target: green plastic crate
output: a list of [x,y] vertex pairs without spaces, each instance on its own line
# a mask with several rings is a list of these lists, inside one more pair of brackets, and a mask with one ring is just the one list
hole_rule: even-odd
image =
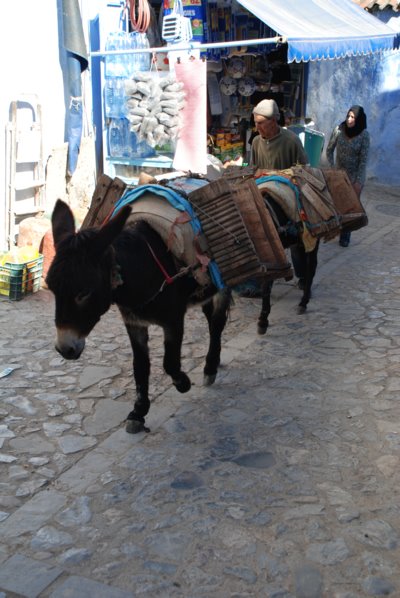
[[6,296],[11,300],[20,300],[27,295],[37,292],[40,288],[43,268],[43,255],[40,254],[38,258],[24,263],[6,263],[0,266],[0,295]]

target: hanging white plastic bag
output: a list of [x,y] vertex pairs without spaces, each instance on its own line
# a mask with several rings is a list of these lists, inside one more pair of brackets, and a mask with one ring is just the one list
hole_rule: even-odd
[[179,112],[183,109],[186,96],[182,83],[177,81],[176,77],[171,74],[161,78],[157,70],[152,70],[148,73],[140,72],[133,74],[126,86],[126,109],[127,117],[130,123],[130,130],[136,134],[138,141],[145,141],[152,147],[174,141],[178,134],[179,126]]

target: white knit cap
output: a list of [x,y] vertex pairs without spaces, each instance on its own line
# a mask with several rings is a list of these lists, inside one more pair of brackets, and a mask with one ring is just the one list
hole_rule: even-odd
[[257,114],[266,118],[270,118],[274,117],[278,120],[280,116],[279,109],[277,103],[272,99],[264,99],[255,106],[253,110],[253,114]]

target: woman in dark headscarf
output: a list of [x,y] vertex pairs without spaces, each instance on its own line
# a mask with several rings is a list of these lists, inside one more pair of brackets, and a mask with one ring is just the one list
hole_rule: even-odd
[[[363,107],[358,105],[354,105],[348,110],[346,118],[340,125],[336,126],[331,135],[326,152],[327,158],[330,165],[334,166],[334,153],[336,149],[336,157],[335,166],[346,171],[355,191],[359,198],[365,181],[366,175],[366,167],[370,144],[370,138],[367,128],[367,119]],[[348,247],[350,240],[350,232],[342,231],[339,242],[342,247]]]

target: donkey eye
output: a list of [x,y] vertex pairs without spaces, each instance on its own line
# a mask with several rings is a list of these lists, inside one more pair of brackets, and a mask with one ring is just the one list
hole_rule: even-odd
[[79,306],[77,307],[82,307],[86,304],[87,304],[92,294],[91,291],[83,291],[76,295],[75,298],[75,303]]

